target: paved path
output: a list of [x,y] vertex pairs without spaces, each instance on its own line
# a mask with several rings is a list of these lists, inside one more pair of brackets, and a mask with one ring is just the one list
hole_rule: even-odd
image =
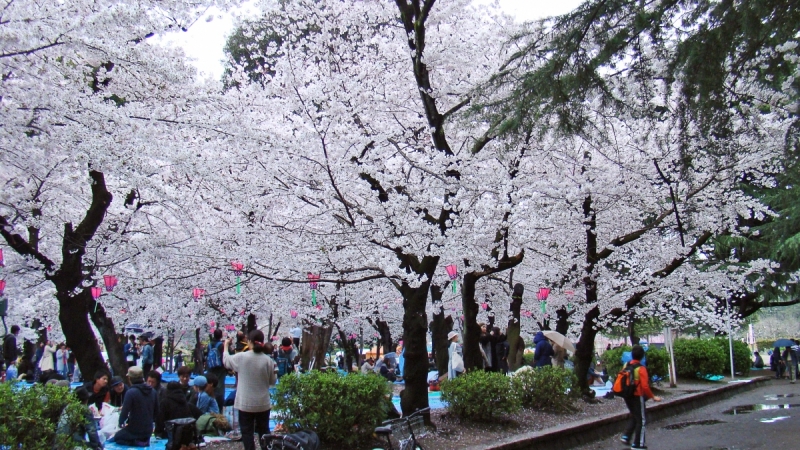
[[[647,447],[652,450],[703,450],[796,449],[800,448],[800,383],[792,385],[785,381],[773,380],[756,389],[687,413],[647,425]],[[614,437],[582,446],[580,450],[600,450],[629,448],[619,441],[620,433]],[[765,405],[749,412],[749,405]],[[737,414],[730,413],[736,407]]]

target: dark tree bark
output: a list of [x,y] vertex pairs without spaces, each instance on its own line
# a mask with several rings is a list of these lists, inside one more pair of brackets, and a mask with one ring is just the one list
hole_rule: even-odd
[[518,282],[513,288],[512,299],[510,306],[512,316],[508,323],[507,332],[507,338],[509,345],[509,351],[508,362],[510,371],[514,371],[518,369],[522,366],[521,350],[520,325],[520,314],[523,301],[524,286]]
[[249,333],[258,328],[257,325],[257,319],[255,315],[251,313],[247,316],[246,332],[245,330],[246,335],[249,335]]
[[[432,338],[432,351],[438,373],[441,376],[447,373],[448,357],[448,345],[447,334],[453,330],[453,318],[446,315],[444,308],[441,308],[438,312],[434,312],[430,327]],[[441,287],[432,284],[430,288],[431,296],[433,302],[440,302],[443,294]]]
[[93,238],[103,221],[113,198],[107,189],[103,173],[89,169],[89,176],[92,180],[91,189],[92,196],[90,204],[82,220],[76,227],[71,223],[65,223],[61,251],[62,262],[58,266],[38,249],[38,230],[29,228],[29,239],[27,240],[20,235],[12,232],[13,228],[4,216],[0,216],[0,233],[12,249],[22,256],[29,257],[41,264],[44,278],[53,283],[59,305],[59,316],[68,346],[72,348],[82,373],[92,374],[100,370],[109,370],[100,355],[100,350],[89,323],[89,316],[100,333],[108,353],[109,360],[115,373],[124,373],[127,369],[121,346],[117,341],[113,323],[106,314],[102,305],[92,299],[88,285],[95,275],[95,266],[84,264],[87,243]]
[[[412,288],[407,283],[403,283],[400,289],[403,297],[404,307],[403,328],[405,351],[404,355],[405,359],[405,387],[400,393],[402,413],[408,415],[418,410],[429,407],[428,399],[427,369],[428,365],[427,352],[427,322],[426,305],[433,272],[438,264],[438,257],[432,257],[426,256],[420,264],[416,273],[427,272],[427,277],[418,287]],[[431,421],[428,415],[426,422]]]
[[567,335],[569,328],[569,317],[571,316],[571,312],[568,312],[566,308],[563,306],[556,311],[557,318],[556,321],[556,328],[555,330],[563,335]]
[[304,369],[309,370],[312,359],[314,364],[314,369],[318,369],[322,367],[325,362],[325,355],[329,346],[332,333],[332,326],[322,326],[315,324],[306,324],[303,330],[303,335],[302,339],[303,345],[301,351],[301,364]]
[[154,339],[153,350],[153,356],[154,360],[153,365],[153,370],[159,367],[162,367],[162,362],[164,354],[164,338],[161,336],[159,336]]

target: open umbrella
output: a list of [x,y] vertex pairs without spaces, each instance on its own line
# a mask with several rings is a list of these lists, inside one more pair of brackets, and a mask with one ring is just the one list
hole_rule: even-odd
[[795,345],[795,344],[792,340],[788,339],[780,339],[776,341],[775,341],[772,347],[790,347]]
[[556,344],[565,349],[574,353],[576,350],[574,346],[570,340],[560,333],[556,331],[547,330],[543,332],[544,336],[552,341]]

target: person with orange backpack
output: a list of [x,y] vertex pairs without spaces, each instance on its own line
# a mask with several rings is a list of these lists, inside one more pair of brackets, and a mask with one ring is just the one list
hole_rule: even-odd
[[615,394],[623,397],[630,414],[627,428],[620,440],[627,445],[631,445],[631,449],[647,449],[645,438],[646,412],[645,402],[649,399],[659,402],[661,398],[653,394],[649,386],[649,377],[646,367],[640,363],[644,356],[644,349],[639,345],[635,345],[632,349],[632,359],[617,376],[613,389]]

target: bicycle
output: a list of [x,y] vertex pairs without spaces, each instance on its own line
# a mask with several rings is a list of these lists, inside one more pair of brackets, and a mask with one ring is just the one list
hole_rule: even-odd
[[397,439],[400,445],[398,450],[424,450],[417,440],[426,436],[428,431],[425,425],[425,421],[424,416],[430,413],[430,408],[424,408],[413,413],[408,416],[384,422],[383,425],[375,429],[375,434],[386,438],[388,445],[388,450],[395,450],[392,444],[391,437],[393,436]]

